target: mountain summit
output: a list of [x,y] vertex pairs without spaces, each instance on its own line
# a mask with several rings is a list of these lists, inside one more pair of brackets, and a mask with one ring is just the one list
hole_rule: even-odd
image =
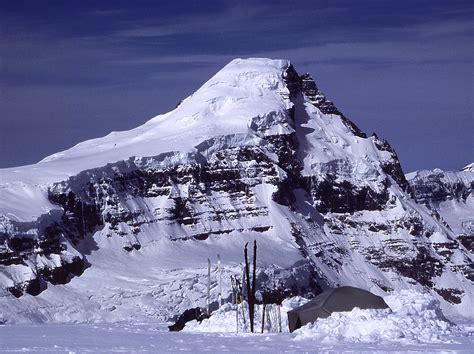
[[[223,298],[231,297],[230,275],[241,274],[242,244],[257,239],[259,250],[259,292],[276,301],[290,295],[313,293],[338,285],[353,285],[381,294],[402,288],[416,287],[429,290],[447,306],[460,310],[471,308],[473,288],[472,247],[442,219],[434,206],[419,201],[413,187],[405,177],[396,154],[388,142],[365,134],[326,98],[309,74],[299,75],[287,60],[235,59],[170,112],[156,117],[139,127],[81,143],[68,150],[49,156],[36,165],[0,170],[0,286],[0,302],[7,321],[34,319],[44,321],[120,320],[124,317],[168,319],[178,311],[205,305],[206,262],[220,254],[223,261]],[[470,188],[461,202],[471,206],[472,192]],[[467,171],[465,178],[473,180],[474,173]],[[211,289],[217,300],[217,286]]]

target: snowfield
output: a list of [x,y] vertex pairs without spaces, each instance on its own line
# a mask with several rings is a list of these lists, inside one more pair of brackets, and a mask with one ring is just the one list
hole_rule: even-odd
[[199,323],[195,321],[188,323],[182,332],[168,332],[167,322],[133,323],[50,324],[34,325],[29,324],[0,326],[0,343],[4,352],[141,352],[186,351],[198,352],[205,351],[215,352],[272,351],[299,351],[404,352],[409,351],[422,352],[471,352],[474,342],[474,322],[456,324],[446,319],[440,310],[439,302],[430,295],[406,290],[395,293],[384,298],[392,310],[365,310],[355,309],[351,312],[335,313],[330,317],[305,326],[292,333],[288,333],[286,311],[307,301],[301,298],[293,298],[285,301],[281,307],[282,333],[270,332],[269,322],[266,321],[265,332],[261,335],[261,307],[257,308],[256,319],[257,334],[246,333],[247,327],[242,325],[236,334],[235,307],[229,304],[223,306],[210,318]]

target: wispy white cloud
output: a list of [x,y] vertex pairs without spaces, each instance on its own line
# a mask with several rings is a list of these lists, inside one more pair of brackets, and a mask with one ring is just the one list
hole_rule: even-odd
[[[188,64],[213,65],[227,62],[238,56],[247,57],[251,56],[277,58],[287,58],[297,62],[315,63],[336,65],[379,64],[401,65],[406,64],[416,64],[450,62],[450,63],[474,61],[470,37],[458,38],[455,42],[448,37],[441,37],[436,40],[424,41],[403,38],[391,39],[384,41],[371,41],[359,42],[355,41],[330,43],[301,46],[291,47],[287,49],[273,50],[258,50],[242,53],[237,52],[228,54],[192,54],[187,52],[175,55],[153,55],[122,58],[114,63],[124,65],[155,65]],[[441,29],[446,27],[440,26],[440,33],[447,33]]]
[[407,26],[388,27],[385,30],[388,35],[407,36],[413,36],[417,38],[436,37],[456,35],[474,35],[474,17],[464,16],[466,17],[455,19],[431,19],[428,21],[420,22]]
[[217,14],[212,12],[196,14],[178,15],[168,19],[162,19],[162,23],[144,24],[143,22],[127,23],[128,28],[116,31],[113,35],[120,37],[142,38],[153,37],[160,37],[187,34],[203,34],[207,33],[252,32],[258,37],[260,31],[269,31],[273,30],[278,31],[284,23],[288,23],[302,15],[313,16],[315,21],[324,16],[334,15],[343,10],[337,7],[326,7],[322,8],[314,7],[307,8],[301,7],[295,7],[290,10],[281,8],[276,5],[261,5],[254,4],[251,6],[237,5],[233,4]]

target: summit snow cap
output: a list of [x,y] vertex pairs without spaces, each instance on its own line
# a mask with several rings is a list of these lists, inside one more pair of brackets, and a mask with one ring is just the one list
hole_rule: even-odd
[[[35,166],[36,169],[47,165],[48,174],[39,173],[46,182],[62,179],[86,169],[103,166],[109,163],[127,159],[133,156],[152,156],[171,151],[194,151],[195,146],[212,137],[216,136],[244,134],[248,133],[252,118],[270,115],[284,117],[292,104],[288,98],[289,91],[285,82],[285,71],[290,65],[289,61],[260,58],[234,59],[218,72],[193,94],[182,101],[173,111],[156,116],[140,126],[131,130],[111,133],[104,137],[85,141],[67,150],[48,156]],[[1,175],[0,183],[9,181],[9,173]],[[18,180],[18,168],[17,168],[12,180]]]

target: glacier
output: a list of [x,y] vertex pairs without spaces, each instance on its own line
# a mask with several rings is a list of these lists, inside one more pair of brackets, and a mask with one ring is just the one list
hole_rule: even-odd
[[[441,171],[404,174],[395,151],[388,142],[373,135],[368,137],[320,91],[310,74],[299,75],[289,61],[258,58],[233,60],[171,112],[153,118],[135,129],[112,133],[102,138],[89,140],[45,158],[36,164],[0,170],[0,321],[5,323],[56,322],[99,322],[168,320],[187,309],[205,305],[207,258],[215,262],[218,253],[223,261],[223,297],[227,302],[232,296],[229,276],[242,274],[242,245],[256,239],[258,243],[259,292],[278,301],[290,296],[315,294],[329,287],[348,285],[361,287],[380,295],[408,289],[428,292],[441,302],[443,310],[468,317],[473,306],[472,204],[473,170],[468,168],[461,173],[442,173],[443,188],[460,179],[462,194],[442,201],[436,199],[436,187],[425,187]],[[216,267],[213,267],[212,298],[217,301]]]

